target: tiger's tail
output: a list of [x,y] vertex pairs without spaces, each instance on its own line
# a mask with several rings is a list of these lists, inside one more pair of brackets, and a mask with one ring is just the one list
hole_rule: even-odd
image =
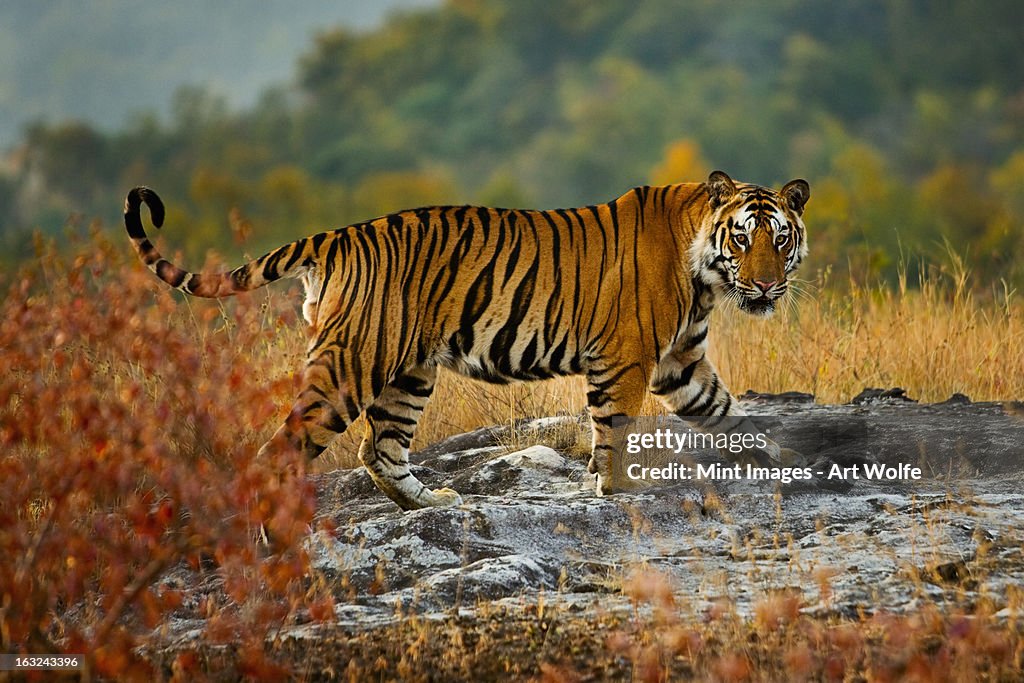
[[217,298],[229,296],[258,288],[282,278],[301,275],[313,265],[316,259],[314,240],[306,238],[285,245],[230,271],[215,273],[196,273],[181,269],[163,257],[148,238],[142,223],[140,208],[144,202],[149,209],[154,227],[161,228],[165,214],[163,202],[154,190],[141,186],[131,190],[126,197],[124,218],[126,230],[139,257],[161,280],[176,289],[198,297]]

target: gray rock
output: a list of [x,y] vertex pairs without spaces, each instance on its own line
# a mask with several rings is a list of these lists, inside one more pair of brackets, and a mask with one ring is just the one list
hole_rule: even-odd
[[889,401],[895,401],[916,402],[916,400],[909,397],[904,389],[897,387],[889,389],[869,388],[865,389],[852,399],[851,403],[855,405],[861,405]]
[[[750,607],[767,586],[800,587],[809,609],[907,608],[921,583],[938,592],[968,589],[1001,596],[1007,583],[1020,579],[1021,567],[984,576],[971,572],[980,541],[1013,549],[1024,520],[1024,496],[1019,485],[1024,467],[1024,423],[1004,413],[998,404],[951,402],[937,406],[897,402],[832,407],[758,397],[759,421],[776,440],[809,456],[816,476],[810,481],[679,481],[604,498],[595,497],[584,463],[540,446],[509,453],[494,445],[447,453],[443,443],[417,458],[417,474],[433,486],[452,486],[464,494],[464,507],[401,513],[386,504],[361,471],[323,475],[320,514],[348,526],[345,540],[310,539],[318,567],[345,573],[360,592],[368,589],[379,563],[388,579],[388,592],[377,597],[388,612],[396,599],[418,601],[420,609],[441,610],[461,601],[506,599],[542,589],[567,593],[615,594],[628,567],[644,562],[674,576],[679,593],[699,602],[730,594],[741,607]],[[864,479],[864,467],[875,463],[920,468],[922,478]],[[824,602],[809,567],[833,566],[829,601]],[[826,479],[831,465],[859,470],[860,479]],[[688,454],[692,464],[719,460],[717,453]]]
[[[724,598],[741,614],[749,614],[769,590],[798,591],[806,613],[844,613],[914,610],[925,599],[951,606],[986,598],[998,610],[1011,608],[1006,594],[1024,583],[1024,487],[1024,422],[998,404],[955,401],[932,405],[886,401],[830,406],[759,396],[751,409],[762,415],[756,420],[780,443],[801,452],[811,463],[810,481],[696,480],[657,482],[629,493],[597,498],[582,455],[573,457],[541,445],[510,451],[499,444],[509,435],[496,428],[463,435],[413,455],[415,475],[432,487],[451,486],[464,495],[463,507],[400,512],[372,483],[362,468],[316,476],[320,517],[329,518],[339,530],[333,537],[319,532],[306,540],[315,571],[338,586],[337,627],[352,631],[370,628],[413,613],[423,618],[545,596],[581,612],[631,609],[628,577],[640,566],[668,575],[680,609],[697,615]],[[865,478],[868,465],[917,467],[922,478]],[[717,452],[683,454],[681,464],[727,464]],[[828,479],[834,465],[861,476]],[[314,626],[299,625],[290,632],[298,637]]]

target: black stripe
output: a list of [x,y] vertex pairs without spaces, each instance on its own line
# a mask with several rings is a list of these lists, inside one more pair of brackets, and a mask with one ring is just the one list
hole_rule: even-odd
[[[701,398],[704,396],[709,387],[702,387],[693,398],[684,406],[675,412],[675,414],[682,417],[699,415],[702,413],[690,412]],[[717,376],[713,375],[711,389],[717,391]]]
[[380,405],[375,403],[365,410],[365,414],[368,419],[379,421],[385,421],[414,426],[417,422],[419,418],[410,418],[394,414]]
[[515,213],[510,213],[507,217],[510,232],[512,239],[512,247],[508,255],[502,281],[502,287],[505,287],[509,282],[519,264],[522,245],[522,230],[517,229],[517,219]]
[[592,421],[603,426],[607,426],[614,427],[616,421],[624,421],[629,419],[625,413],[621,412],[616,412],[608,415],[591,415]]
[[[598,381],[591,379],[590,384],[595,388],[602,390],[606,390],[614,385],[630,370],[636,367],[637,363],[632,363],[622,368],[617,372],[606,379]],[[596,373],[591,373],[592,376]]]
[[[411,435],[406,434],[396,429],[384,429],[376,437],[376,441],[381,442],[379,441],[391,440],[396,442],[404,448],[408,448],[411,442]],[[394,464],[402,464],[397,462]]]
[[314,235],[311,239],[311,243],[312,241],[314,251],[318,253],[321,246],[324,241],[327,237],[329,233],[324,232]]
[[400,376],[393,380],[391,386],[408,394],[422,398],[426,398],[431,395],[434,386],[432,382],[428,383],[412,375],[407,374]]
[[239,290],[248,290],[251,280],[251,269],[248,263],[247,265],[232,270],[229,276],[235,288]]
[[262,272],[263,279],[268,282],[275,281],[281,277],[281,271],[277,268],[280,262],[288,252],[288,245],[277,249],[263,257],[265,259]]
[[518,329],[528,313],[533,297],[541,255],[537,252],[532,263],[517,286],[511,298],[513,306],[507,321],[494,337],[489,354],[492,364],[503,374],[512,376],[510,357],[511,351],[514,347]]
[[459,329],[462,339],[462,352],[468,355],[471,351],[474,339],[473,325],[477,322],[491,304],[493,295],[493,280],[496,254],[484,265],[476,278],[467,290],[465,303],[463,305]]
[[189,273],[178,268],[165,259],[160,259],[155,266],[155,271],[159,278],[174,288],[178,288]]
[[606,404],[611,400],[608,394],[602,390],[598,389],[593,389],[587,392],[587,398],[588,406],[595,408],[600,407]]
[[284,271],[289,272],[303,253],[308,238],[302,238],[292,244],[292,252],[284,267]]
[[550,356],[549,367],[553,370],[559,372],[561,371],[561,366],[568,342],[568,333],[562,339],[560,343],[556,345]]
[[695,408],[695,414],[700,415],[706,415],[708,410],[714,403],[719,391],[720,387],[717,376],[714,376],[710,389],[707,400],[703,403]]
[[727,393],[725,402],[722,406],[722,411],[721,415],[727,416],[728,412],[732,405],[733,400],[731,395]]
[[350,397],[346,396],[341,399],[348,417],[350,423],[356,420],[359,416],[360,410],[356,402]]
[[680,374],[670,376],[651,389],[652,394],[660,396],[667,395],[687,386],[691,383],[695,371],[699,363],[705,358],[703,354],[699,359],[686,366]]
[[535,332],[524,350],[520,363],[520,367],[523,372],[528,371],[532,369],[537,356],[537,336]]
[[686,351],[691,349],[701,344],[706,339],[709,327],[705,326],[699,333],[688,339],[685,343],[683,350]]

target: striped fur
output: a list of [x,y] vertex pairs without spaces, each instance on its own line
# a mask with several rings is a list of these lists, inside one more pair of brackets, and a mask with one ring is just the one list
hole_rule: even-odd
[[725,296],[753,314],[768,315],[785,292],[787,278],[807,252],[801,213],[810,191],[804,180],[790,182],[779,192],[734,181],[717,171],[706,182],[635,188],[610,203],[565,210],[538,211],[459,206],[410,210],[298,240],[226,273],[191,273],[166,261],[146,237],[139,210],[145,202],[157,227],[163,222],[163,204],[149,188],[135,188],[126,197],[125,226],[139,257],[164,283],[200,298],[235,295],[286,277],[301,277],[306,288],[305,315],[312,328],[302,389],[287,420],[263,450],[294,447],[315,458],[362,413],[370,428],[358,454],[379,487],[404,509],[460,503],[459,495],[450,489],[430,490],[409,471],[408,448],[440,367],[495,383],[582,374],[589,379],[588,403],[595,432],[590,470],[598,475],[599,493],[617,489],[610,458],[615,449],[615,420],[638,413],[645,391],[654,392],[673,412],[686,417],[743,415],[706,357],[708,316],[716,301]]

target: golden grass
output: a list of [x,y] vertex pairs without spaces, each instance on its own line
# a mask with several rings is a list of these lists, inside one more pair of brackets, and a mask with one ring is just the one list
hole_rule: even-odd
[[944,400],[957,391],[978,402],[1020,398],[1024,393],[1024,308],[1010,291],[979,293],[970,290],[964,272],[950,278],[937,277],[921,281],[917,287],[908,287],[904,278],[896,288],[882,287],[866,288],[852,284],[844,291],[823,291],[814,296],[805,295],[787,311],[767,321],[753,320],[736,311],[721,311],[712,328],[711,354],[734,394],[750,389],[764,392],[799,391],[813,393],[819,403],[845,403],[866,387],[903,387],[912,397],[928,402]]

